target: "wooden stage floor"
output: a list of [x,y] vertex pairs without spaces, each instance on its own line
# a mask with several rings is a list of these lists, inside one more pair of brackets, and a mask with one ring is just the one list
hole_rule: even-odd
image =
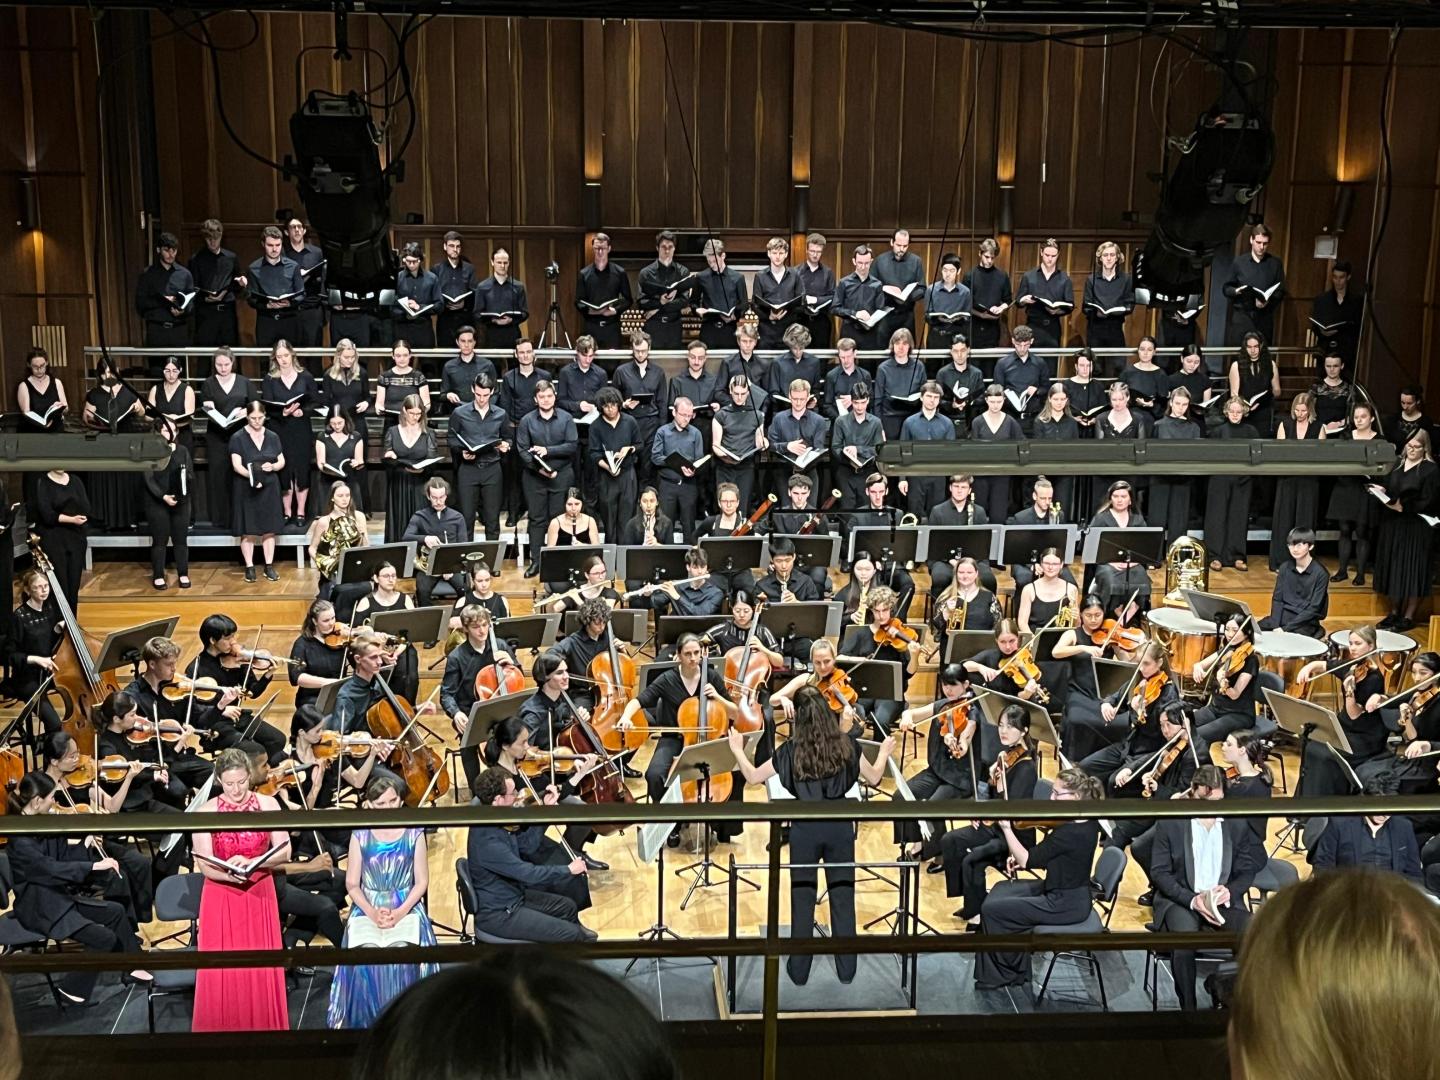
[[[279,582],[245,583],[239,565],[202,563],[192,567],[192,589],[153,590],[146,567],[131,563],[101,561],[84,584],[79,614],[86,631],[98,635],[153,618],[180,616],[176,634],[187,662],[199,648],[196,632],[203,617],[217,611],[230,615],[242,627],[242,636],[262,627],[261,647],[288,652],[316,588],[316,572],[281,565]],[[655,867],[639,864],[633,831],[598,840],[589,850],[612,866],[609,871],[592,875],[593,909],[585,914],[585,922],[609,939],[631,937],[650,926],[656,915]],[[678,907],[687,883],[666,869],[666,921],[685,936],[724,935],[727,931],[726,889],[701,889],[684,912]],[[431,908],[438,921],[458,925],[453,875],[454,859],[465,852],[461,830],[442,830],[431,842]],[[1372,622],[1384,612],[1383,602],[1367,589],[1347,584],[1332,589],[1330,629]],[[1210,590],[1247,600],[1260,615],[1268,610],[1273,575],[1260,567],[1243,574],[1228,570],[1212,576]],[[940,930],[959,932],[963,925],[950,915],[960,901],[945,897],[942,877],[925,875],[921,893],[921,916]],[[1126,877],[1113,925],[1122,929],[1141,929],[1150,919],[1150,909],[1135,902],[1145,883],[1133,865]],[[765,829],[753,825],[733,842],[716,846],[714,857],[723,864],[733,854],[740,863],[765,863]],[[889,823],[873,822],[861,827],[856,858],[883,862],[896,856]],[[856,892],[860,924],[888,910],[894,903],[893,890],[877,882],[861,883]],[[509,564],[497,584],[517,615],[530,610],[534,585]],[[765,920],[764,892],[741,889],[738,924],[742,934],[753,933]],[[442,653],[438,648],[421,653],[422,698],[432,688],[444,665],[429,667]],[[924,701],[933,687],[933,669],[912,680],[911,698]],[[276,714],[282,726],[294,693],[283,680]],[[688,846],[666,860],[672,868],[690,860]],[[1282,802],[1272,820],[1272,837],[1284,824]],[[925,763],[912,755],[905,763],[906,773],[918,771]],[[1286,764],[1292,785],[1298,771],[1292,754]],[[917,590],[923,594],[927,584],[924,570],[918,572]],[[637,795],[643,795],[643,781],[630,781]],[[1053,776],[1054,762],[1046,757],[1045,774]],[[751,789],[746,799],[763,799],[763,793]],[[152,926],[153,937],[162,936],[166,928]],[[781,911],[789,911],[787,889]],[[921,615],[918,599],[912,617]]]

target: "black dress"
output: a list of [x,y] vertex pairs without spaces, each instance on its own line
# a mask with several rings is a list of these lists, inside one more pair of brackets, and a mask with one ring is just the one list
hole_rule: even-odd
[[[1218,560],[1225,567],[1245,557],[1252,481],[1248,476],[1213,476],[1207,481],[1204,526],[1204,540],[1211,562]],[[1247,422],[1233,424],[1227,420],[1213,431],[1212,438],[1253,440],[1259,437],[1256,428]]]
[[386,459],[387,473],[385,508],[385,543],[398,543],[413,513],[429,503],[424,494],[424,486],[430,477],[424,472],[414,472],[406,467],[435,456],[436,446],[434,435],[427,429],[422,429],[413,445],[406,445],[397,426],[387,428],[384,438],[384,450],[395,452],[395,460]]
[[330,415],[339,410],[350,418],[354,431],[363,439],[368,436],[368,426],[367,413],[357,413],[357,406],[363,402],[373,406],[373,395],[367,375],[360,369],[355,376],[347,383],[326,374],[321,382],[321,392],[324,404],[330,409]]
[[[1295,528],[1312,529],[1316,527],[1318,516],[1319,478],[1314,476],[1285,476],[1276,479],[1269,557],[1269,568],[1275,572],[1289,560],[1287,541],[1288,533]],[[1294,418],[1286,417],[1279,424],[1287,440],[1299,439]],[[1318,440],[1322,428],[1317,418],[1312,417],[1304,436],[1304,440]]]
[[316,441],[324,446],[326,464],[335,467],[343,466],[344,477],[337,477],[332,473],[319,470],[318,455],[316,459],[316,471],[318,487],[327,497],[332,485],[343,480],[350,488],[356,509],[364,511],[364,491],[366,475],[363,469],[355,470],[350,466],[362,437],[353,431],[337,443],[332,433],[327,431]]
[[276,463],[284,451],[280,438],[275,432],[265,429],[260,447],[256,445],[247,428],[236,433],[231,439],[229,454],[238,454],[243,465],[250,466],[255,484],[236,475],[232,526],[237,536],[263,536],[278,533],[283,529],[284,519],[280,488],[279,473],[261,471],[260,463]]
[[[396,694],[416,703],[419,682],[418,669],[418,657],[415,647],[407,642],[402,650],[398,653],[393,673],[387,677]],[[401,592],[390,604],[381,604],[373,592],[357,603],[352,618],[356,621],[370,623],[374,614],[381,612],[390,612],[413,608],[409,595]]]
[[[1326,507],[1325,516],[1328,521],[1338,524],[1351,523],[1362,533],[1370,531],[1380,520],[1384,508],[1366,489],[1366,485],[1373,481],[1369,478],[1357,476],[1341,476],[1336,479]],[[1347,430],[1343,435],[1331,437],[1354,441],[1353,433]]]
[[[129,529],[135,526],[143,517],[143,483],[140,473],[107,471],[83,474],[93,511],[90,527],[111,530]],[[117,433],[133,433],[141,428],[139,417],[131,411],[139,399],[128,387],[121,385],[113,395],[102,387],[94,387],[86,394],[86,403],[94,407],[96,423],[104,430],[113,430]]]
[[38,476],[33,519],[35,532],[39,538],[43,550],[53,565],[57,581],[72,611],[76,611],[88,544],[88,525],[82,526],[59,522],[60,515],[93,517],[92,505],[84,482],[77,474],[69,474],[66,484],[57,483],[48,473]]
[[[317,402],[319,394],[314,378],[307,370],[295,372],[295,378],[287,384],[279,375],[267,375],[262,382],[261,397],[267,404],[267,427],[277,434],[285,457],[285,466],[279,475],[281,492],[288,491],[292,486],[301,491],[309,490],[314,438],[310,409]],[[298,396],[301,415],[284,417],[282,408],[272,403],[290,401]]]
[[[982,475],[974,477],[974,496],[977,505],[984,508],[990,521],[1003,522],[1009,517],[1011,477],[1004,475]],[[992,430],[986,418],[987,412],[976,416],[970,427],[970,438],[977,441],[1023,441],[1025,436],[1021,423],[1007,413],[998,429]]]
[[1211,389],[1211,377],[1203,367],[1189,374],[1179,370],[1168,377],[1169,392],[1173,392],[1176,388],[1183,386],[1191,396],[1187,415],[1200,428],[1200,438],[1206,435],[1206,410],[1201,408],[1201,402],[1205,400]]
[[[229,532],[233,519],[235,476],[229,456],[231,439],[246,424],[243,415],[224,427],[206,413],[205,429],[206,511],[208,520],[219,529]],[[204,383],[199,396],[202,411],[208,403],[220,416],[228,416],[236,409],[244,406],[256,396],[253,385],[245,375],[234,374],[228,391],[213,374]]]
[[1375,590],[1397,602],[1427,595],[1430,590],[1430,559],[1434,530],[1420,515],[1433,513],[1440,488],[1440,467],[1431,461],[1423,460],[1409,469],[1399,465],[1385,478],[1384,485],[1391,501],[1399,501],[1403,507],[1399,512],[1382,508],[1376,560]]
[[[1167,546],[1187,531],[1193,487],[1193,481],[1182,473],[1152,477],[1147,507],[1149,520],[1154,525],[1164,529],[1164,539]],[[1167,416],[1156,422],[1153,436],[1158,439],[1179,440],[1194,440],[1202,437],[1200,425],[1190,419],[1178,420]]]
[[387,430],[398,422],[401,404],[407,396],[420,394],[420,388],[428,383],[422,371],[412,368],[409,372],[397,373],[393,368],[383,371],[377,380],[378,384],[385,388],[384,401],[384,422]]
[[[1032,438],[1039,441],[1051,441],[1074,442],[1082,437],[1080,425],[1072,416],[1063,416],[1056,420],[1035,419]],[[1049,476],[1053,486],[1055,501],[1059,504],[1061,521],[1076,522],[1076,477],[1072,475]]]
[[1254,364],[1247,358],[1234,361],[1239,367],[1239,392],[1247,401],[1261,393],[1265,395],[1251,408],[1247,418],[1257,431],[1266,433],[1266,437],[1275,430],[1274,421],[1275,400],[1271,392],[1275,363],[1267,356],[1263,356]]
[[[1114,418],[1112,409],[1107,409],[1096,418],[1095,431],[1097,439],[1142,440],[1151,436],[1152,420],[1149,412],[1133,404],[1129,410],[1129,420],[1122,426],[1118,426]],[[1123,477],[1130,481],[1133,488],[1133,498],[1137,507],[1143,505],[1148,496],[1149,477]],[[1092,481],[1092,497],[1098,502],[1104,502],[1104,492],[1112,482],[1122,477],[1111,476],[1093,476]]]
[[[35,694],[48,673],[42,668],[28,661],[30,656],[52,657],[60,645],[64,630],[56,631],[61,622],[61,615],[57,601],[52,594],[38,610],[26,601],[22,601],[10,617],[6,640],[9,668],[8,695],[25,701]],[[41,701],[38,710],[46,733],[60,730],[61,720],[47,697]]]
[[185,399],[186,383],[182,380],[177,383],[174,392],[167,395],[163,382],[155,387],[156,400],[154,406],[164,417],[170,418],[175,425],[177,445],[184,447],[193,459],[194,447],[194,436],[192,426],[193,414],[187,414],[185,407]]
[[[1170,386],[1170,376],[1157,366],[1147,371],[1132,365],[1123,371],[1122,380],[1130,387],[1134,407],[1149,413],[1153,421],[1157,420],[1167,413],[1167,397]],[[1136,398],[1145,398],[1151,402],[1149,406],[1139,404]]]

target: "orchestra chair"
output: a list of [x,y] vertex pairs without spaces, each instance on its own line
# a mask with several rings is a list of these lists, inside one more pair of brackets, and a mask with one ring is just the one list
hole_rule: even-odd
[[[44,953],[52,942],[46,935],[34,933],[23,927],[18,921],[12,910],[0,916],[0,955],[12,952],[27,952]],[[8,857],[4,851],[0,849],[0,904],[10,905],[14,884]],[[45,979],[55,1003],[62,1011],[71,1004],[58,994],[56,984],[50,972],[45,972]]]
[[[1267,688],[1277,693],[1286,693],[1284,680],[1279,674],[1261,669],[1259,673],[1259,686],[1262,691],[1257,697],[1257,716],[1254,730],[1260,735],[1269,739],[1278,746],[1282,740],[1289,744],[1293,742],[1286,732],[1281,732],[1265,700],[1263,690]],[[1279,765],[1281,790],[1283,794],[1289,794],[1287,773],[1285,759],[1277,754],[1271,759]]]
[[[1124,850],[1107,846],[1102,849],[1095,867],[1094,880],[1097,894],[1093,899],[1092,907],[1086,919],[1078,923],[1066,925],[1042,925],[1034,927],[1034,933],[1041,936],[1049,934],[1103,934],[1109,932],[1109,925],[1118,900],[1118,891],[1128,863],[1128,855]],[[1056,962],[1063,957],[1072,960],[1079,966],[1087,966],[1096,976],[1103,1011],[1108,1011],[1108,1000],[1100,961],[1094,952],[1086,951],[1052,953],[1035,1000],[1037,1007],[1043,1000]],[[1036,799],[1041,798],[1037,784]]]
[[[160,881],[155,889],[154,908],[155,920],[186,923],[188,927],[176,936],[187,942],[176,951],[194,952],[204,875],[197,871],[168,876]],[[152,980],[147,986],[147,1014],[149,1033],[155,1034],[155,997],[194,993],[197,973],[195,969],[162,969],[152,972]]]
[[1272,857],[1267,860],[1267,865],[1257,872],[1250,889],[1249,902],[1252,913],[1272,894],[1290,885],[1298,883],[1300,876],[1298,868],[1288,860]]
[[457,858],[455,863],[457,895],[462,916],[459,934],[461,943],[482,943],[494,945],[517,944],[526,944],[518,939],[510,939],[491,934],[479,928],[475,923],[475,917],[477,906],[471,882],[467,857],[463,856]]

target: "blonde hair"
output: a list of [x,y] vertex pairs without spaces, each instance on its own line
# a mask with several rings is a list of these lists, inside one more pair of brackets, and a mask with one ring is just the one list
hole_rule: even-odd
[[300,367],[299,359],[291,343],[285,339],[279,339],[273,343],[267,371],[268,376],[278,376],[280,372],[278,357],[282,350],[289,355],[293,369],[298,371]]
[[[334,344],[331,364],[324,374],[335,381],[347,384],[362,375],[362,362],[359,357],[357,347],[353,340],[347,338],[343,338]],[[348,350],[356,350],[356,366],[346,370],[340,366],[341,354]]]
[[1102,256],[1108,251],[1113,251],[1117,257],[1117,268],[1122,265],[1124,261],[1124,257],[1118,245],[1112,241],[1105,241],[1098,245],[1095,252],[1095,261],[1098,266]]
[[1415,886],[1396,875],[1365,868],[1350,868],[1322,874],[1279,891],[1261,907],[1243,940],[1229,1026],[1231,1075],[1248,1080],[1302,1077],[1318,1080],[1385,1080],[1401,1076],[1417,1080],[1440,1079],[1440,1056],[1434,1052],[1434,1008],[1440,997],[1440,910]]

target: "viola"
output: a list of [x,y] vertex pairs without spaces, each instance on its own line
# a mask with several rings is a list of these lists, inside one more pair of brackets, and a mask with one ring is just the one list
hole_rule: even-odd
[[[199,678],[193,679],[183,676],[161,683],[161,695],[168,701],[180,701],[192,696],[197,700],[212,704],[217,703],[228,688],[222,686],[212,678]],[[241,698],[248,696],[248,692],[237,687]]]
[[519,692],[524,686],[524,677],[519,667],[509,660],[502,660],[481,669],[476,675],[474,686],[477,700],[485,701],[495,697]]
[[395,744],[395,751],[387,764],[404,779],[407,785],[406,806],[417,806],[426,795],[432,803],[450,790],[450,781],[440,756],[425,744],[415,729],[415,709],[409,701],[393,692],[383,677],[377,674],[376,678],[382,690],[382,698],[366,711],[367,725],[372,736]]
[[1440,687],[1432,686],[1413,695],[1412,699],[1409,703],[1413,711],[1418,712],[1426,707],[1430,701],[1434,700],[1437,694],[1440,694]]
[[1142,630],[1123,626],[1114,617],[1105,620],[1099,628],[1091,633],[1092,643],[1100,647],[1112,642],[1119,647],[1130,652],[1137,650],[1146,642],[1146,636]]
[[890,646],[904,651],[909,645],[918,641],[919,636],[918,632],[904,623],[897,617],[892,617],[888,623],[872,629],[873,638],[878,647]]
[[1367,656],[1356,663],[1352,669],[1352,677],[1356,683],[1363,681],[1374,669],[1374,664]]
[[1002,675],[1007,675],[1022,692],[1032,680],[1038,688],[1033,699],[1040,703],[1046,703],[1050,700],[1048,692],[1040,682],[1042,674],[1033,655],[1027,646],[1019,649],[1002,667]]
[[[1181,732],[1169,747],[1162,752],[1154,765],[1145,775],[1156,781],[1189,749],[1188,734]],[[1151,798],[1153,794],[1147,789],[1142,789],[1142,797]]]
[[319,636],[320,640],[328,647],[333,649],[338,648],[348,643],[355,631],[347,624],[336,622],[331,631]]
[[[1244,641],[1233,649],[1227,664],[1227,673],[1233,675],[1241,671],[1254,650],[1254,644],[1248,641]],[[1357,665],[1357,672],[1361,665]]]
[[1134,696],[1140,698],[1141,703],[1138,719],[1143,722],[1146,711],[1158,701],[1166,686],[1169,682],[1169,676],[1165,671],[1161,670],[1143,681],[1137,689]]
[[532,777],[553,773],[562,774],[573,772],[576,766],[575,758],[570,756],[561,756],[554,753],[541,750],[535,747],[529,747],[525,757],[516,762],[518,770],[527,776]]

